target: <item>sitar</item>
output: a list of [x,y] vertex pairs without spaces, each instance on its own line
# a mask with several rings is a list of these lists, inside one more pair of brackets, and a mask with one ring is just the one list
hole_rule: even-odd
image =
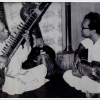
[[[19,47],[21,43],[22,43],[24,39],[23,35],[23,33],[24,35],[26,30],[30,30],[32,26],[33,28],[34,24],[38,22],[38,21],[42,16],[50,5],[52,3],[48,2],[41,2],[36,8],[30,15],[28,19],[27,19],[23,25],[22,23],[17,27],[19,31],[19,32],[14,36],[9,37],[9,40],[7,44],[5,44],[5,45],[2,51],[1,51],[3,54],[3,56],[6,56],[10,59],[5,63],[5,67],[8,67],[9,64],[11,59]],[[0,77],[1,80],[3,80],[2,84],[0,84],[1,85],[5,84],[4,83],[4,67],[1,72],[3,72],[2,75],[3,73],[3,77]]]

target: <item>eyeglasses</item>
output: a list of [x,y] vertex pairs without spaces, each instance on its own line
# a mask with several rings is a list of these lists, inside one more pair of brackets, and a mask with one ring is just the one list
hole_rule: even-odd
[[88,28],[82,27],[82,31],[84,29],[90,29]]

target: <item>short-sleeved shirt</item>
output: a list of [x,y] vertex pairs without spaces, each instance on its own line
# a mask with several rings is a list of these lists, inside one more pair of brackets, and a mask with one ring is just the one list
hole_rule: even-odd
[[99,61],[100,63],[100,39],[98,39],[98,40],[94,45],[93,42],[91,39],[87,38],[82,41],[81,42],[82,45],[87,49],[88,49],[88,62],[95,61]]

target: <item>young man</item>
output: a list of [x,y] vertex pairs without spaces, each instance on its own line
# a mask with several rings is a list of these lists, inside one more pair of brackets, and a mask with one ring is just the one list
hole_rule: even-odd
[[[88,49],[88,62],[92,63],[90,62],[95,61],[100,62],[100,14],[92,12],[91,12],[85,16],[83,21],[82,24],[82,37],[83,37],[87,38],[83,40],[80,44],[77,52],[75,57],[74,64],[74,68],[78,67],[77,66],[77,63],[81,62],[80,61],[79,55],[84,49]],[[73,76],[72,71],[73,70],[68,70],[70,71],[66,71],[63,76],[64,80],[71,86],[76,88],[77,90],[81,90],[83,92],[98,93],[100,93],[100,84],[97,82],[91,79],[87,76],[83,76],[80,78],[79,78],[75,76]]]
[[[22,64],[27,58],[27,57],[31,50],[30,42],[30,38],[28,34],[28,32],[27,32],[22,36],[24,36],[26,41],[23,46],[21,44],[20,46],[12,58],[7,68],[5,68],[5,81],[3,86],[2,87],[2,91],[8,93],[10,95],[21,94],[25,92],[26,91],[30,91],[38,88],[45,84],[46,81],[47,83],[47,80],[45,78],[47,71],[47,70],[46,66],[42,64],[34,68],[28,69],[26,70],[22,69]],[[5,43],[9,40],[7,40],[10,36],[8,32],[5,28],[5,26],[1,21],[0,24],[0,51],[2,51],[2,50],[5,45]],[[4,57],[2,54],[2,52],[0,52],[0,63],[6,64],[5,63],[8,58],[9,57]],[[0,66],[0,69],[2,69],[2,66]]]

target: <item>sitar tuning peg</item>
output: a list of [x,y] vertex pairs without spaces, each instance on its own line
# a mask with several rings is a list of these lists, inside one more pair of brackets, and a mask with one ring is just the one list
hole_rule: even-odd
[[18,34],[16,32],[13,33]]
[[20,25],[18,25],[17,29],[20,30],[21,30],[22,26]]
[[20,21],[21,25],[25,25],[21,22]]
[[21,30],[19,29],[21,28],[17,27],[18,30]]
[[13,39],[14,39],[14,36],[12,34],[10,38]]

